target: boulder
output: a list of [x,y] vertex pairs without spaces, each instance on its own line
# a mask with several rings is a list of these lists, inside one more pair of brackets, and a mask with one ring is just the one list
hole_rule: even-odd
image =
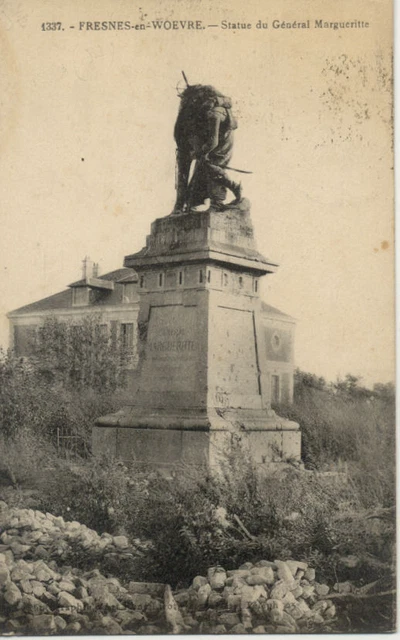
[[217,567],[212,567],[208,569],[208,580],[212,589],[223,589],[225,585],[227,579],[227,575],[225,571],[222,567],[216,566]]
[[271,590],[270,594],[270,598],[273,599],[277,599],[277,600],[281,599],[285,596],[288,591],[288,585],[286,581],[280,580],[279,581],[275,583]]
[[281,612],[285,611],[284,610],[284,604],[282,600],[280,599],[275,599],[269,598],[265,603],[264,608],[266,612],[267,612],[271,611],[275,609],[280,611]]
[[125,549],[129,547],[129,542],[126,536],[120,535],[122,536],[114,536],[112,540],[114,545],[119,549]]
[[32,588],[32,593],[35,597],[40,598],[43,596],[46,591],[46,588],[41,582],[34,580],[31,582]]
[[69,634],[75,634],[80,632],[82,627],[79,621],[70,621],[65,628],[65,632]]
[[330,590],[328,585],[316,583],[315,586],[315,591],[317,594],[317,595],[322,597],[327,595],[328,594]]
[[302,618],[304,615],[304,611],[302,607],[295,600],[295,602],[285,605],[285,612],[291,616],[294,620],[298,620]]
[[268,595],[263,585],[258,585],[254,586],[246,585],[242,588],[241,595],[241,608],[247,608],[248,604],[257,601],[261,597],[267,599]]
[[218,624],[223,625],[228,628],[230,628],[240,623],[240,619],[238,615],[238,614],[231,612],[223,612],[218,615]]
[[314,586],[310,585],[305,585],[302,587],[303,591],[302,597],[305,599],[307,599],[312,598],[315,594],[315,590]]
[[276,571],[277,567],[275,563],[267,560],[260,560],[253,566],[258,567],[269,567]]
[[325,619],[333,619],[336,615],[336,610],[335,605],[332,604],[325,610],[324,615]]
[[65,608],[75,609],[77,611],[81,611],[84,606],[82,602],[73,596],[69,593],[65,591],[60,591],[58,595],[58,603],[60,607]]
[[243,634],[247,633],[247,631],[245,627],[242,623],[239,623],[230,628],[230,633],[239,634]]
[[143,613],[136,611],[122,610],[118,611],[115,617],[123,630],[128,629],[134,629],[137,625],[142,623],[146,621],[146,617]]
[[76,587],[74,583],[68,580],[62,579],[59,583],[59,588],[61,591],[65,591],[69,593],[74,593],[76,589]]
[[33,592],[33,588],[32,583],[30,580],[21,580],[20,583],[20,589],[25,593],[30,594]]
[[341,594],[350,593],[354,590],[353,584],[348,581],[344,581],[346,582],[335,583],[333,587],[335,591],[336,591]]
[[[224,600],[223,596],[215,591],[213,591],[209,594],[208,599],[208,606],[212,608],[216,607],[224,601]],[[237,596],[239,600],[240,602],[240,596]],[[179,603],[176,597],[175,595],[175,598],[177,601]],[[230,596],[233,597],[237,597],[235,596]]]
[[152,596],[148,594],[133,594],[131,597],[131,601],[134,608],[142,612],[145,611],[152,601]]
[[240,569],[236,570],[231,570],[227,571],[227,577],[232,577],[243,578],[243,579],[247,578],[250,574],[250,569]]
[[4,594],[4,598],[7,603],[11,606],[14,606],[20,602],[22,598],[22,595],[20,589],[13,583],[9,583],[6,588]]
[[288,560],[287,559],[286,564],[290,570],[293,576],[294,578],[299,570],[300,570],[305,572],[308,568],[308,564],[306,563],[292,560]]
[[31,594],[23,594],[21,600],[21,607],[26,613],[34,615],[38,615],[42,613],[49,613],[50,611],[48,605],[44,603],[40,600]]
[[253,574],[249,576],[246,579],[247,584],[251,586],[260,585],[267,585],[272,583],[265,577],[261,575],[257,574]]
[[208,581],[206,577],[202,576],[197,576],[193,579],[192,584],[192,588],[196,590],[197,591],[200,587],[205,585],[208,584]]
[[[251,574],[254,575],[263,577],[266,581],[265,583],[270,585],[274,584],[275,580],[275,576],[272,567],[268,566],[256,566],[251,570]],[[252,577],[250,576],[246,579],[248,580]]]
[[212,590],[210,584],[208,583],[204,585],[203,585],[199,588],[197,592],[198,602],[199,606],[202,607],[206,605],[209,596]]
[[229,594],[226,599],[227,607],[230,611],[232,611],[239,610],[241,605],[241,596],[240,594],[234,595],[236,594]]
[[5,563],[5,562],[0,564],[0,587],[1,587],[5,585],[9,582],[10,578],[10,573],[9,569]]
[[304,579],[310,582],[312,582],[314,581],[316,576],[315,569],[311,568],[307,568],[307,569],[304,574]]
[[289,567],[287,563],[283,561],[275,560],[275,563],[277,567],[277,572],[279,579],[288,584],[288,585],[292,585],[294,580],[293,574]]
[[57,632],[57,627],[54,616],[50,614],[41,614],[33,616],[30,620],[29,626],[30,630],[37,634],[49,634]]

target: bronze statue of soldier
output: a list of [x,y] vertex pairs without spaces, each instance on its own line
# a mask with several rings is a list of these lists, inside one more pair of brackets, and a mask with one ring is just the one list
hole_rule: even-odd
[[[188,85],[181,95],[181,103],[174,130],[174,136],[177,147],[177,196],[172,214],[176,214],[190,210],[203,204],[209,198],[211,207],[223,211],[228,189],[236,197],[229,205],[239,204],[242,196],[240,184],[230,180],[226,170],[232,156],[233,142],[233,131],[238,127],[231,111],[231,100],[224,96],[213,87],[208,85]],[[190,174],[193,160],[196,165],[190,180]]]

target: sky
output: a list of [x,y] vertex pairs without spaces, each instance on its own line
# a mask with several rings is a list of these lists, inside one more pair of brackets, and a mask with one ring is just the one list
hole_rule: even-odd
[[[238,121],[232,165],[254,173],[242,177],[244,195],[251,200],[253,222],[259,251],[280,265],[278,272],[263,279],[262,299],[296,318],[296,365],[331,380],[349,373],[360,376],[366,385],[394,380],[394,284],[391,56],[391,15],[389,2],[340,0],[331,7],[321,0],[222,2],[178,0],[166,3],[149,0],[144,10],[136,0],[69,0],[24,0],[13,2],[6,0],[0,4],[0,180],[1,225],[0,256],[0,345],[8,346],[7,312],[61,290],[80,277],[82,259],[87,255],[100,264],[101,274],[123,266],[123,257],[141,249],[154,219],[169,214],[174,202],[175,147],[172,133],[179,103],[177,88],[183,68],[190,83],[212,84],[232,99]],[[155,20],[202,20],[203,29],[95,31],[79,28],[79,22],[119,20],[144,25]],[[369,21],[369,28],[345,29],[313,28],[316,20]],[[310,19],[311,29],[272,27],[273,21],[302,22]],[[222,20],[253,25],[250,29],[222,29]],[[61,31],[42,31],[43,22],[61,21]],[[268,24],[268,29],[256,29],[258,20]]]

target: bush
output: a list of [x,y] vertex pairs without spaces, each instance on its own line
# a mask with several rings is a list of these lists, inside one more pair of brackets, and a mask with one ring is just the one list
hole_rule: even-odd
[[113,391],[123,386],[126,360],[121,340],[115,335],[109,335],[107,330],[102,331],[102,323],[101,314],[90,314],[80,320],[80,324],[59,320],[55,317],[48,317],[38,329],[33,350],[32,359],[35,364],[36,369],[43,379],[61,384],[64,389],[73,390],[85,390],[90,389],[101,393]]
[[17,357],[11,352],[6,353],[0,350],[0,436],[4,439],[12,439],[22,432],[26,438],[28,433],[42,441],[46,440],[56,446],[58,429],[64,434],[76,438],[82,453],[90,451],[91,435],[94,422],[97,417],[114,411],[130,401],[130,397],[123,385],[117,390],[91,387],[80,389],[62,382],[58,377],[53,377],[43,374],[43,364],[36,360],[29,360]]
[[15,434],[13,438],[7,438],[0,434],[0,475],[7,483],[11,482],[14,487],[26,486],[31,487],[35,486],[38,476],[42,474],[45,469],[54,463],[55,455],[55,450],[47,440],[34,434],[28,430],[23,430]]
[[114,459],[104,457],[88,460],[83,464],[60,463],[57,472],[51,479],[47,479],[46,484],[42,487],[41,508],[57,515],[61,515],[67,520],[76,520],[101,533],[105,531],[116,535],[125,532],[133,517],[138,504],[146,499],[146,489],[148,482],[145,475],[141,472],[129,474],[124,464]]
[[303,376],[296,375],[294,405],[277,407],[278,413],[299,423],[302,433],[302,458],[309,469],[330,470],[347,467],[350,480],[363,508],[371,508],[375,506],[390,506],[394,504],[395,478],[395,405],[390,385],[382,385],[373,391],[369,391],[357,386],[357,378],[348,375],[343,383],[338,383],[332,387],[319,388],[314,384],[310,384],[306,373],[305,384]]

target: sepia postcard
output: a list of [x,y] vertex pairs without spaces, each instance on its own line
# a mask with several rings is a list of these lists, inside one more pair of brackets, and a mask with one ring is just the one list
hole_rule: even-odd
[[0,0],[1,311],[0,316],[0,635],[298,634],[380,633],[396,631],[395,506],[395,307],[393,81],[393,8],[390,0],[286,1],[139,0]]

